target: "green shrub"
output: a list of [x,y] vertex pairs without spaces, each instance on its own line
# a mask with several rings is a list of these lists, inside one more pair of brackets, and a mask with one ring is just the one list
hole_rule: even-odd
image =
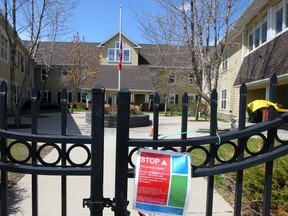
[[[274,161],[273,171],[272,188],[271,208],[273,215],[277,215],[281,210],[282,214],[279,215],[288,215],[288,195],[287,197],[288,191],[288,155],[283,157],[279,158]],[[244,179],[243,186],[244,184],[243,191],[245,196],[248,200],[252,200],[255,202],[246,201],[250,203],[252,209],[258,212],[261,212],[262,206],[264,189],[265,177],[264,178],[265,172],[265,164],[264,164],[244,170]]]

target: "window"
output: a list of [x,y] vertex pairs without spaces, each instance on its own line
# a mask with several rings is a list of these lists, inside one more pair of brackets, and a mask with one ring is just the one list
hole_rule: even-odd
[[46,103],[48,103],[49,99],[49,95],[48,91],[44,91],[43,93],[42,91],[42,98],[41,102]]
[[267,24],[267,16],[266,16],[262,19],[261,30],[261,43],[263,43],[267,41],[267,33],[268,29]]
[[123,62],[130,62],[130,58],[131,54],[130,56],[130,50],[126,49],[124,49],[123,52]]
[[221,105],[220,109],[226,110],[227,108],[227,90],[225,89],[226,90],[221,90]]
[[156,74],[152,74],[151,77],[151,79],[152,83],[156,83],[157,82],[157,78]]
[[224,51],[222,57],[222,68],[223,72],[225,70],[227,70],[228,62],[228,52],[226,51]]
[[168,103],[177,104],[178,104],[178,95],[177,95],[174,93],[169,93]]
[[194,84],[193,74],[190,73],[188,79],[188,84]]
[[248,43],[249,49],[250,51],[256,48],[262,44],[267,41],[267,33],[268,29],[267,24],[267,15],[266,15],[254,26],[249,30]]
[[61,79],[62,81],[66,80],[67,72],[65,71],[66,72],[62,71],[61,72]]
[[287,2],[285,8],[286,6],[286,14],[285,25],[286,23],[285,27],[288,28],[288,4]]
[[195,94],[188,94],[188,100],[189,102],[197,100],[197,98]]
[[[120,45],[119,41],[116,41],[115,44],[115,48],[109,48],[108,51],[108,62],[118,62],[119,58],[118,60],[119,52],[119,43]],[[131,60],[131,50],[129,49],[123,49],[123,56],[122,61],[125,62],[130,62]],[[123,41],[122,44],[123,46]]]
[[260,27],[258,27],[255,31],[255,48],[259,46],[260,44]]
[[78,102],[82,102],[86,103],[87,93],[88,92],[80,91],[82,92],[78,92]]
[[275,26],[276,34],[282,31],[283,29],[283,7],[282,7],[276,11],[276,16],[275,14],[276,18],[275,16],[275,23],[276,21]]
[[1,36],[1,58],[6,61],[8,61],[8,41],[2,34]]
[[109,49],[108,50],[108,61],[111,62],[116,62],[118,61],[118,57],[119,51],[118,49],[111,48]]
[[171,84],[176,82],[176,76],[174,75],[169,75],[169,78],[168,83],[172,83]]
[[45,81],[47,78],[46,70],[42,69],[41,74],[41,81]]

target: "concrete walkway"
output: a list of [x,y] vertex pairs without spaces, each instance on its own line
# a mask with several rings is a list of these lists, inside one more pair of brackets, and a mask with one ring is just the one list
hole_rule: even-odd
[[[61,215],[61,178],[58,176],[39,176],[39,216],[56,216]],[[90,197],[90,177],[69,176],[67,182],[68,199],[67,203],[68,209],[68,216],[85,215],[89,215],[89,209],[82,207],[82,199]],[[116,137],[116,129],[112,128],[105,128],[104,171],[104,197],[114,198],[114,184]],[[22,216],[27,216],[31,215],[31,175],[25,175],[13,190],[17,198],[13,205],[11,215]],[[192,178],[191,193],[187,214],[185,215],[205,215],[206,197],[206,190],[207,184],[205,178]],[[39,134],[60,134],[60,114],[54,113],[42,116],[44,117],[39,119],[39,126],[38,130]],[[81,133],[86,135],[90,135],[90,125],[85,122],[85,113],[76,113],[68,116],[68,123],[67,134],[77,134]],[[159,133],[163,136],[180,132],[181,128],[181,117],[160,117]],[[233,215],[233,209],[215,190],[214,197],[213,215],[226,216]],[[134,128],[130,129],[130,137],[147,138],[152,139],[149,135],[150,129],[150,127]],[[130,202],[128,208],[131,213],[131,216],[138,215],[137,211],[132,209],[133,201],[134,183],[134,179],[129,179],[128,194],[128,198]],[[196,122],[189,118],[188,126],[188,130],[201,129],[209,129],[209,122],[203,121]],[[85,153],[80,150],[73,155],[73,160],[83,161],[86,156]],[[45,159],[45,161],[53,161],[57,152],[53,150]],[[230,127],[230,123],[223,123],[219,122],[219,129],[225,129]],[[109,208],[105,208],[103,215],[115,215]],[[202,136],[208,135],[201,133],[188,134],[189,137]],[[29,121],[29,119],[24,119],[21,121]]]

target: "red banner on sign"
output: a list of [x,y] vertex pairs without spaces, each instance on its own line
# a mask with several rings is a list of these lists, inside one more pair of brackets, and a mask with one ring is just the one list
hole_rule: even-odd
[[137,197],[137,202],[147,203],[152,204],[166,205],[168,200],[170,179],[170,166],[171,160],[169,155],[158,154],[146,152],[141,152],[140,159],[139,176],[138,180]]

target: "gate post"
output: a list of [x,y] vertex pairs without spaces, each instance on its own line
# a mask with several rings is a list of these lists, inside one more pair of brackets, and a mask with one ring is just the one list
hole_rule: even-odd
[[90,216],[102,216],[104,207],[103,202],[103,176],[104,154],[104,96],[105,90],[103,86],[97,85],[92,88],[92,94],[91,127],[91,134],[92,138],[91,149],[91,180],[90,184],[91,196],[89,201],[88,206],[90,210]]
[[117,102],[117,124],[116,147],[116,163],[115,168],[116,166],[115,181],[115,206],[111,209],[115,212],[115,216],[129,215],[130,214],[127,210],[127,204],[128,206],[127,197],[127,184],[128,158],[128,154],[129,146],[128,148],[129,130],[129,125],[130,103],[130,98],[131,92],[127,89],[121,89],[118,93]]
[[[263,204],[263,215],[268,216],[270,215],[271,207],[272,186],[273,170],[273,166],[274,162],[273,160],[271,161],[266,162],[265,167],[265,177]],[[277,94],[277,84],[278,80],[276,74],[274,73],[270,78],[270,84],[269,101],[273,102],[274,103],[276,102]],[[273,128],[268,130],[267,133],[268,148],[268,152],[272,152],[274,149],[274,141],[277,134],[277,129]],[[271,106],[268,111],[268,120],[274,120],[276,117],[276,112],[275,108]]]
[[[1,126],[0,124],[1,129],[7,129],[7,85],[5,81],[0,82],[0,108]],[[1,171],[1,212],[0,212],[2,216],[8,215],[8,175],[6,171],[2,170]],[[5,163],[7,159],[6,156],[6,139],[2,138],[1,139],[0,147],[1,153],[1,161]]]

